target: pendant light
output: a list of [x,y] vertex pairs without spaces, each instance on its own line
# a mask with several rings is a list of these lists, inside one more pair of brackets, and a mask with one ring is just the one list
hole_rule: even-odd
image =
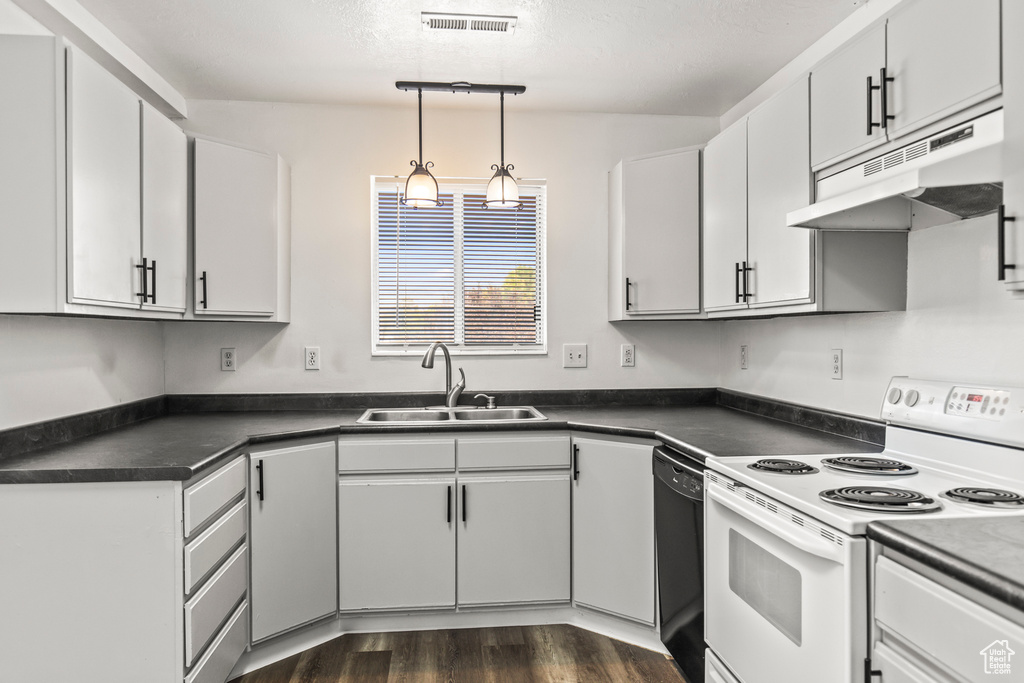
[[517,209],[522,207],[522,203],[519,199],[518,187],[514,179],[509,172],[515,168],[512,164],[506,165],[504,161],[504,91],[500,92],[500,148],[501,152],[500,165],[492,165],[491,169],[496,172],[487,185],[486,198],[482,205],[486,208],[512,208]]
[[422,139],[422,89],[418,88],[419,159],[410,161],[414,169],[407,180],[404,196],[401,201],[402,205],[420,208],[441,206],[443,202],[438,199],[438,185],[435,179],[428,169],[434,165],[429,161],[423,164]]

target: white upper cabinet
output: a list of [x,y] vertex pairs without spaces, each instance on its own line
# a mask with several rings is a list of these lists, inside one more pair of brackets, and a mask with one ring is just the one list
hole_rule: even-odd
[[898,137],[999,93],[1001,89],[1000,56],[1000,0],[915,0],[897,8],[888,20],[887,75],[895,80],[890,84],[889,113],[895,117],[890,124],[890,137]]
[[742,119],[710,141],[704,150],[703,263],[704,306],[707,311],[729,310],[746,307],[742,294],[740,280],[747,256],[747,119]]
[[1003,279],[1012,290],[1024,290],[1024,42],[1018,38],[1024,31],[1024,3],[1010,0],[1003,7],[1003,19],[1005,137],[1003,152],[1005,215],[1015,220],[1005,222],[1005,235],[1001,229],[997,235],[1003,241],[996,250],[1003,262],[997,265],[1014,267],[999,267],[991,276]]
[[813,231],[787,227],[787,212],[808,204],[811,199],[811,178],[809,160],[809,117],[808,82],[805,77],[769,101],[750,116],[747,124],[748,150],[748,268],[746,287],[747,301],[753,307],[810,302],[813,294]]
[[816,171],[870,149],[874,145],[902,137],[1001,93],[1000,36],[1000,0],[905,0],[883,21],[812,69],[812,165]]
[[142,307],[184,312],[186,306],[187,246],[188,215],[187,210],[188,149],[186,136],[178,126],[147,104],[142,102],[142,254],[145,259],[148,277],[146,289],[147,298]]
[[203,139],[196,139],[194,153],[195,240],[194,245],[194,308],[196,316],[210,316],[280,320],[286,320],[281,300],[283,286],[287,292],[288,268],[279,268],[280,239],[286,234],[279,211],[279,176],[286,170],[277,156]]
[[72,302],[139,307],[144,275],[141,266],[140,127],[140,101],[135,94],[95,62],[76,49],[68,48],[69,182],[69,239],[70,297]]
[[624,160],[610,173],[609,258],[609,319],[615,321],[635,319],[666,319],[692,316],[700,313],[700,150],[695,148]]
[[879,123],[880,98],[872,86],[877,86],[881,69],[885,67],[885,24],[880,24],[843,47],[814,69],[811,78],[811,165],[817,168],[870,148],[886,140],[885,132]]
[[0,215],[0,311],[163,318],[179,318],[184,308],[187,244],[187,141],[178,127],[139,99],[131,90],[79,50],[48,36],[0,36],[0,86],[5,94],[0,109]]

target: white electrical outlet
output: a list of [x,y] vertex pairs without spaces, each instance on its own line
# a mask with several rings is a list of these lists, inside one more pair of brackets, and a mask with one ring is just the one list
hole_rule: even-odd
[[831,349],[830,354],[831,378],[839,380],[843,379],[843,353],[842,349]]
[[568,368],[583,368],[587,367],[587,344],[563,344],[563,367]]
[[236,352],[235,348],[221,348],[221,371],[236,371]]
[[308,346],[304,348],[304,366],[305,370],[320,370],[320,351],[319,347]]
[[621,367],[635,367],[635,346],[632,344],[622,344],[621,346],[620,363]]
[[740,345],[740,369],[744,370],[748,368],[748,361],[749,357],[748,350],[748,345]]

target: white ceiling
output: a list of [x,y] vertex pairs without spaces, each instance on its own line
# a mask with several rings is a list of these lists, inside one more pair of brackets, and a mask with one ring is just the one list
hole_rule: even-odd
[[[396,80],[462,81],[527,85],[527,92],[507,105],[520,109],[715,116],[721,115],[867,0],[78,0],[187,98],[359,104],[412,104],[414,97],[393,88]],[[520,18],[514,35],[425,33],[420,26],[420,11],[514,15]],[[485,106],[480,97],[436,93],[430,106]]]

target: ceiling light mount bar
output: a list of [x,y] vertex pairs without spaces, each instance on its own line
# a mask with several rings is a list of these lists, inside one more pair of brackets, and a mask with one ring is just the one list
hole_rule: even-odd
[[395,85],[397,89],[405,91],[428,91],[462,93],[486,93],[493,94],[506,93],[516,95],[526,92],[526,86],[518,85],[486,84],[474,84],[466,82],[453,82],[449,83],[435,82],[401,81],[397,81]]

